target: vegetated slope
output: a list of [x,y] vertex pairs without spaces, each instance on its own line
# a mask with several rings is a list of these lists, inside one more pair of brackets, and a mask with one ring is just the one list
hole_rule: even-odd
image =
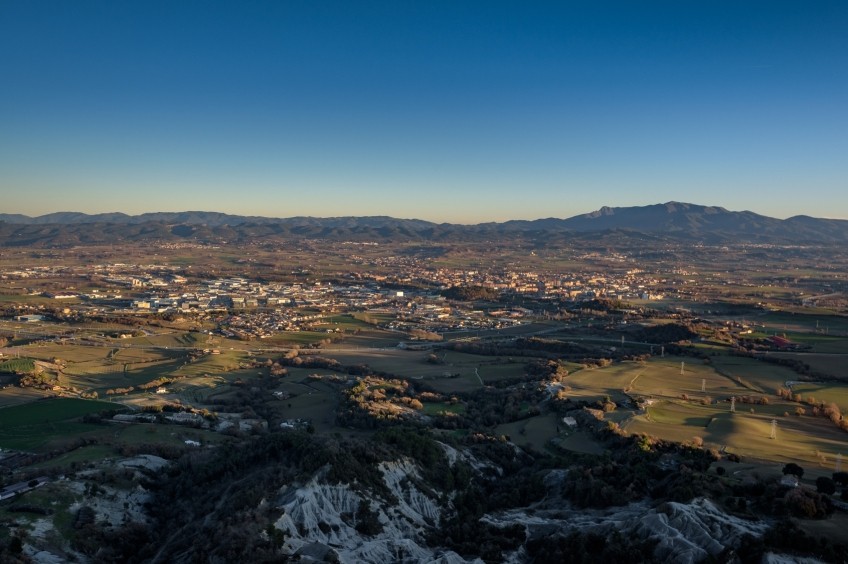
[[798,216],[782,220],[746,211],[737,212],[718,207],[675,202],[633,207],[604,207],[597,211],[564,219],[551,218],[529,221],[521,220],[473,225],[440,224],[416,219],[400,219],[384,216],[320,218],[310,217],[270,218],[198,211],[149,213],[133,216],[117,213],[89,215],[76,212],[61,212],[33,218],[17,214],[0,214],[0,244],[7,246],[64,246],[133,241],[221,240],[253,240],[267,238],[305,238],[339,240],[384,241],[480,241],[520,237],[526,240],[540,242],[580,236],[587,233],[602,233],[607,240],[644,237],[709,242],[839,243],[848,241],[848,221]]
[[[726,498],[721,480],[706,471],[713,457],[703,450],[610,435],[617,447],[604,457],[575,456],[560,460],[541,453],[527,453],[508,442],[481,435],[451,446],[436,440],[427,430],[395,427],[380,430],[372,440],[347,439],[296,432],[271,433],[212,450],[191,452],[143,485],[152,490],[149,523],[134,522],[122,526],[94,525],[86,532],[95,541],[79,543],[77,549],[99,561],[152,562],[247,561],[436,562],[590,562],[615,558],[636,562],[690,562],[725,558],[733,551],[765,536],[771,521],[734,516],[702,496],[712,493]],[[588,425],[593,419],[586,412],[579,417]]]

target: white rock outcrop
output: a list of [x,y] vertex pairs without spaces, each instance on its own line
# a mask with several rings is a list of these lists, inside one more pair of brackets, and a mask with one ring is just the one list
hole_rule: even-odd
[[573,509],[563,502],[559,508],[552,508],[543,503],[532,509],[532,514],[525,509],[517,509],[484,516],[485,521],[495,526],[504,527],[518,524],[524,526],[529,537],[576,530],[604,535],[615,530],[625,533],[632,533],[641,538],[652,538],[659,541],[655,550],[655,556],[662,561],[678,564],[689,564],[702,561],[709,557],[716,557],[729,547],[737,547],[745,534],[761,537],[769,526],[767,522],[746,520],[724,513],[707,499],[699,498],[687,504],[670,502],[653,509],[643,502],[603,510]]
[[[430,528],[438,526],[441,518],[441,509],[435,500],[417,488],[413,482],[419,478],[419,472],[411,460],[404,459],[385,463],[379,465],[384,481],[396,500],[391,502],[365,496],[347,484],[332,485],[321,482],[321,473],[304,485],[290,487],[281,492],[278,504],[284,513],[273,525],[286,533],[285,551],[290,554],[298,554],[303,561],[330,559],[342,562],[359,563],[410,562],[450,564],[465,563],[465,559],[450,551],[440,551],[427,547],[423,540],[424,533]],[[361,503],[368,503],[376,515],[383,529],[373,537],[356,531],[356,515]]]

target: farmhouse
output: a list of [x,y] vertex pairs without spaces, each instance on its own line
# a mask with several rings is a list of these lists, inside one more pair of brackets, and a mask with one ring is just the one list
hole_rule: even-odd
[[30,323],[43,321],[44,317],[43,315],[30,314],[28,315],[23,315],[15,316],[15,320]]
[[0,490],[0,500],[9,499],[17,495],[31,490],[44,485],[50,480],[45,476],[40,476],[26,482],[20,482],[7,486]]

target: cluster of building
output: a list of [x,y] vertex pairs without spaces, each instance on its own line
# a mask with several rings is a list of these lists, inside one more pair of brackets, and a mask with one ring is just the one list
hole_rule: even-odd
[[[0,273],[6,279],[56,278],[65,282],[64,287],[40,291],[43,296],[62,301],[65,310],[81,314],[109,313],[134,315],[171,314],[216,320],[219,334],[229,338],[262,339],[284,331],[337,331],[325,319],[337,313],[363,311],[380,315],[379,325],[384,329],[406,332],[418,330],[439,333],[449,331],[496,329],[521,323],[532,314],[531,310],[520,307],[475,310],[470,305],[446,300],[440,291],[454,286],[477,286],[536,300],[587,300],[602,297],[617,299],[661,299],[673,283],[635,269],[614,274],[597,272],[570,273],[548,272],[541,273],[518,268],[463,269],[434,267],[429,261],[404,256],[373,258],[367,261],[368,268],[338,275],[330,282],[312,279],[298,283],[259,281],[245,277],[193,278],[188,269],[156,264],[140,265],[120,263],[79,267],[36,267]],[[74,277],[85,278],[78,285],[86,290],[80,291],[66,283]]]

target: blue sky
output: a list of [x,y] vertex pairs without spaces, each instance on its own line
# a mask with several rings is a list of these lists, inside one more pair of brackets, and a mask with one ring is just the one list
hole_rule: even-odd
[[646,1],[609,2],[395,1],[154,2],[0,0],[0,212],[36,215],[55,211],[126,212],[201,210],[268,216],[387,215],[466,223],[516,218],[565,217],[607,206],[642,205],[677,200],[787,217],[796,214],[848,218],[848,2]]

